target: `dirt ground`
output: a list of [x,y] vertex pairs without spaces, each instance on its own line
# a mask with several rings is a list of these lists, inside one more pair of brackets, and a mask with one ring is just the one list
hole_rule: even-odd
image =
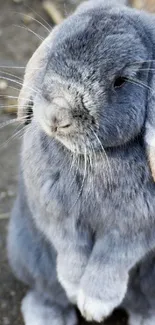
[[[21,132],[14,138],[14,134],[19,131],[16,124],[11,124],[3,128],[1,123],[4,123],[16,116],[6,114],[6,106],[11,105],[16,105],[16,98],[6,97],[8,96],[17,97],[21,80],[8,74],[12,74],[22,78],[24,70],[24,68],[12,68],[15,67],[24,67],[33,52],[40,43],[40,37],[43,38],[47,35],[47,30],[41,24],[46,24],[39,16],[39,15],[51,25],[53,24],[47,15],[43,10],[41,1],[37,0],[19,0],[15,0],[0,0],[0,325],[23,325],[20,313],[20,303],[26,289],[22,284],[17,281],[13,276],[7,262],[6,251],[6,236],[10,210],[12,206],[16,193],[17,187],[20,144]],[[126,325],[126,317],[124,313],[120,312],[116,312],[106,324],[113,325]],[[65,5],[61,2],[61,8],[64,14],[70,11],[71,6]],[[28,22],[23,14],[33,15],[33,18]],[[4,78],[16,80],[16,83],[8,80],[4,84]],[[42,22],[40,24],[33,20],[34,18]],[[76,1],[72,0],[72,9]],[[39,36],[34,35],[36,32]],[[24,23],[27,24],[24,28]],[[23,26],[18,27],[14,25]],[[33,31],[32,33],[29,29]]]

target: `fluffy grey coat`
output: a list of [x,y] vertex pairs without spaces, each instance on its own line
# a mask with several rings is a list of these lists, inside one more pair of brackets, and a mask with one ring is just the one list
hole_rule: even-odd
[[88,320],[102,321],[118,306],[122,305],[128,310],[130,317],[130,325],[155,325],[155,252],[155,185],[151,172],[153,154],[151,150],[155,143],[154,118],[155,98],[154,94],[155,24],[155,16],[134,10],[112,1],[91,1],[80,6],[75,13],[54,29],[33,56],[27,66],[24,83],[19,99],[19,118],[24,117],[28,123],[32,112],[31,122],[26,129],[22,145],[18,196],[14,206],[9,228],[8,243],[8,253],[11,266],[17,277],[29,285],[31,289],[22,302],[22,311],[26,325],[75,325],[77,321],[73,304],[77,305],[82,315]]

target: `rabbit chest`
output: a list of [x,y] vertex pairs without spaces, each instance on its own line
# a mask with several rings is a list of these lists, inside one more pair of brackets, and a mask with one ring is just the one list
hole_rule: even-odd
[[48,138],[42,131],[33,128],[33,123],[26,131],[23,145],[22,156],[22,166],[26,189],[28,202],[33,215],[39,228],[53,238],[57,238],[58,234],[64,236],[69,233],[72,236],[79,233],[85,237],[87,233],[96,234],[110,231],[111,227],[115,227],[119,231],[123,231],[127,228],[131,231],[137,227],[137,231],[141,228],[147,228],[149,221],[149,227],[155,211],[155,206],[153,198],[155,193],[155,187],[148,168],[146,162],[145,154],[142,145],[137,141],[123,148],[109,149],[106,155],[102,154],[98,155],[91,160],[87,158],[86,161],[75,158],[58,143]]

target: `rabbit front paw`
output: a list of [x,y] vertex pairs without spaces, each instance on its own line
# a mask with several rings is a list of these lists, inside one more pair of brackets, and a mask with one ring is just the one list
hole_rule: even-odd
[[[92,321],[101,322],[111,314],[115,308],[119,306],[123,299],[125,295],[127,287],[127,283],[126,282],[122,283],[120,281],[118,286],[118,283],[114,285],[107,288],[103,286],[103,288],[100,288],[100,292],[98,292],[94,289],[98,288],[98,286],[90,288],[88,284],[86,291],[82,288],[78,291],[77,303],[80,311],[84,318],[88,321]],[[106,283],[109,283],[108,279]],[[90,290],[93,288],[94,290]]]
[[88,321],[94,321],[99,322],[103,321],[106,317],[110,315],[113,310],[113,306],[111,306],[111,303],[108,304],[101,300],[97,298],[91,297],[85,294],[83,290],[80,290],[78,294],[78,307],[83,317]]

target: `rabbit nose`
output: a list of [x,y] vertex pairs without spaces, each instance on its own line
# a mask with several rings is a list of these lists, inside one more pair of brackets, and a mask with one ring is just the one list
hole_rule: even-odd
[[66,101],[59,98],[57,100],[55,99],[52,104],[52,110],[50,110],[50,123],[52,132],[55,132],[59,130],[64,133],[68,132],[69,129],[71,125],[72,124],[71,119],[70,109],[68,104]]
[[52,132],[57,132],[55,131],[60,130],[66,132],[69,128],[71,126],[71,122],[68,116],[67,119],[65,116],[63,119],[63,114],[61,114],[61,119],[58,113],[58,117],[57,114],[55,114],[51,116],[51,128]]

